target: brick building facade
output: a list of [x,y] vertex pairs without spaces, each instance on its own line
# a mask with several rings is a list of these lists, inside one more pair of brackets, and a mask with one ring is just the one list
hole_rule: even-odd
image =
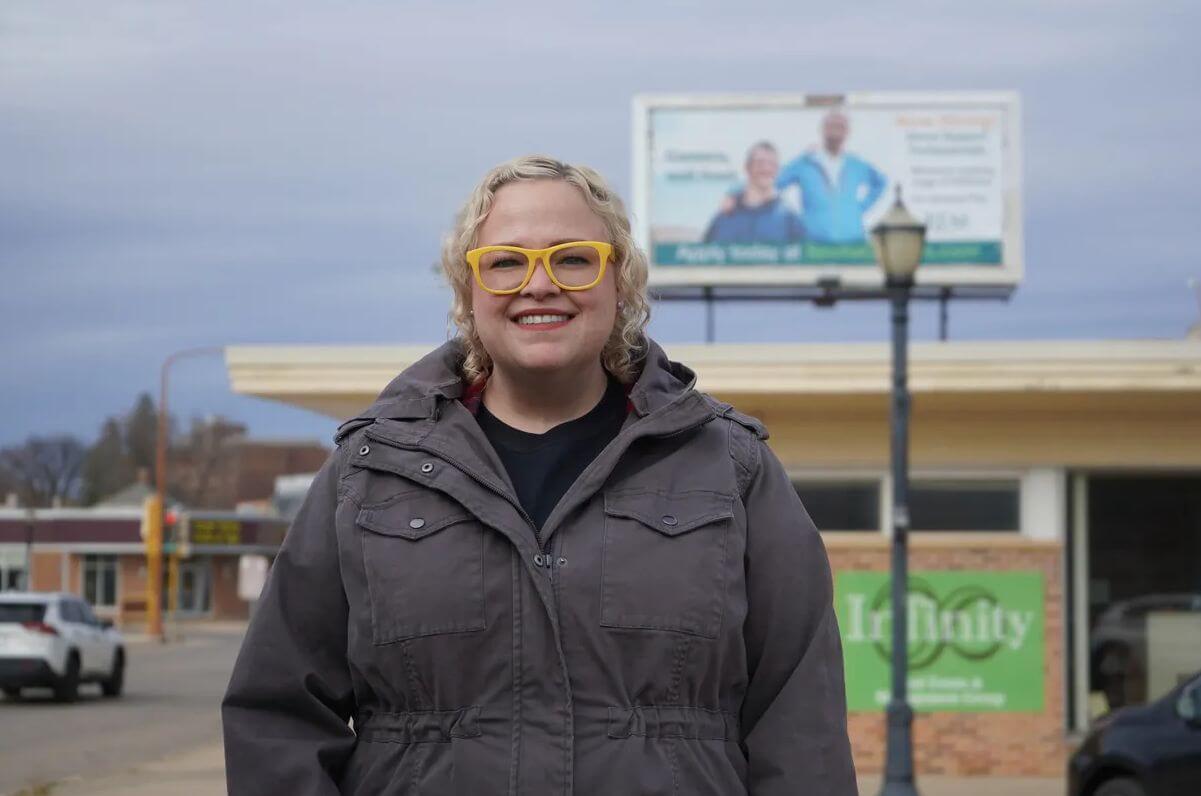
[[[32,513],[19,509],[0,509],[0,560],[7,562],[8,570],[20,575],[9,579],[9,586],[44,591],[64,591],[84,596],[98,615],[122,626],[144,623],[147,603],[146,556],[141,534],[142,512],[136,508],[104,507],[89,509],[40,509]],[[286,531],[287,521],[282,518],[246,516],[215,512],[196,512],[184,515],[192,529],[220,523],[220,538],[196,536],[179,550],[179,578],[174,597],[177,618],[247,619],[250,604],[238,596],[238,566],[241,555],[263,555],[273,559]],[[164,573],[162,601],[165,610],[173,601]],[[165,553],[172,554],[175,548],[168,543]]]

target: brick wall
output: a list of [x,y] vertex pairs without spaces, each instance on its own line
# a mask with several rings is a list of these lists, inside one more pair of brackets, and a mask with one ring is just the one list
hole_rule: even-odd
[[[929,537],[921,534],[911,537],[909,570],[1012,570],[1043,572],[1045,605],[1044,706],[1042,713],[1003,713],[917,712],[914,721],[915,763],[919,774],[1062,776],[1068,750],[1065,738],[1064,643],[1062,548],[1060,544],[999,535]],[[834,571],[888,571],[890,563],[888,541],[880,537],[867,538],[830,534],[825,540]],[[857,769],[862,773],[880,773],[884,763],[886,727],[883,712],[854,712],[849,715],[849,727]]]
[[118,597],[119,610],[117,620],[121,626],[146,622],[146,596],[147,576],[145,555],[120,555],[118,559],[119,574],[118,581],[119,592]]
[[212,615],[214,619],[246,619],[249,615],[249,604],[238,597],[237,591],[238,569],[238,556],[230,555],[221,555],[212,557],[211,574],[211,597]]
[[35,550],[32,556],[32,589],[36,591],[61,591],[66,589],[66,585],[62,579],[62,558],[65,554],[57,552],[39,552]]

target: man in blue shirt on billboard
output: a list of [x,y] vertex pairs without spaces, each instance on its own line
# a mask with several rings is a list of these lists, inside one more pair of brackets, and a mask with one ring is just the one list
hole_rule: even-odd
[[822,148],[801,154],[783,168],[776,181],[776,187],[782,190],[793,184],[798,185],[801,193],[802,215],[809,240],[822,243],[858,243],[864,241],[863,214],[879,199],[887,183],[885,175],[861,158],[845,151],[845,143],[849,133],[849,120],[842,111],[832,110],[822,119]]
[[804,228],[795,211],[783,202],[776,189],[776,181],[779,174],[779,157],[776,149],[770,142],[762,141],[748,149],[745,165],[747,181],[743,189],[729,197],[729,206],[713,218],[704,236],[704,243],[771,243],[780,244],[798,242],[804,238]]

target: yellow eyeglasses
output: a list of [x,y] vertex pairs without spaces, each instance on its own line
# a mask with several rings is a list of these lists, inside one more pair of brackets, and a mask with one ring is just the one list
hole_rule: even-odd
[[495,295],[506,295],[520,292],[528,285],[540,259],[552,282],[561,289],[569,291],[583,291],[595,286],[603,279],[606,263],[612,256],[613,247],[610,243],[595,241],[573,241],[542,249],[529,249],[513,246],[486,246],[466,251],[466,260],[474,271],[477,281],[484,290]]

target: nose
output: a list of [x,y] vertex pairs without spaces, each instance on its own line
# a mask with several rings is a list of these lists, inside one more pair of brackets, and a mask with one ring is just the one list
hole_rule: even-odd
[[521,295],[540,300],[557,295],[562,291],[550,278],[543,259],[537,262],[529,282],[522,291]]

